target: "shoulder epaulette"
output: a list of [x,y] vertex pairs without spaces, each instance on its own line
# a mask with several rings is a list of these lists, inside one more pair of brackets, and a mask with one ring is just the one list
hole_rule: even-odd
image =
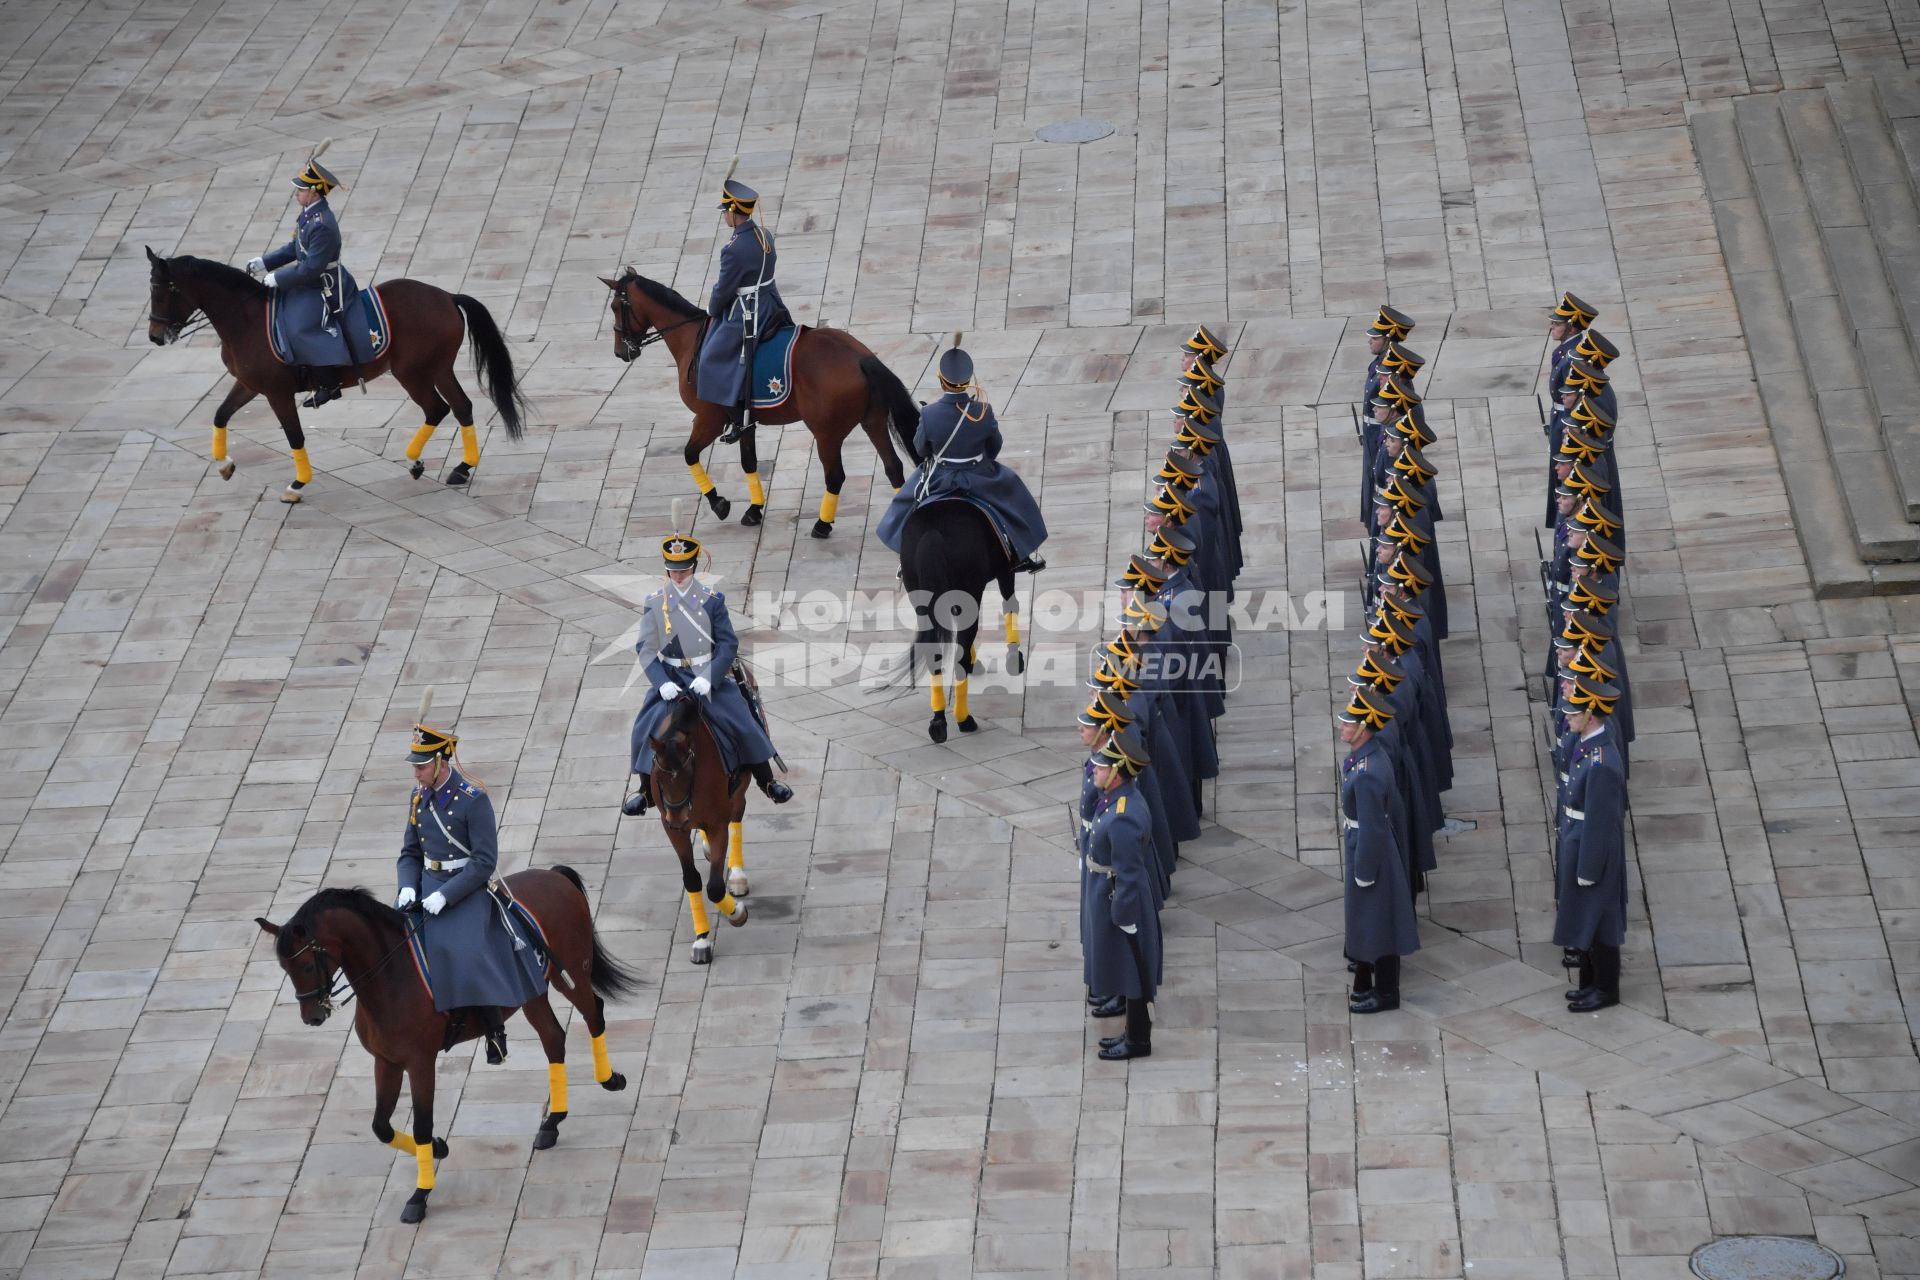
[[1126,797],[1122,796],[1118,798],[1116,806],[1116,813],[1120,814],[1124,814],[1126,807]]

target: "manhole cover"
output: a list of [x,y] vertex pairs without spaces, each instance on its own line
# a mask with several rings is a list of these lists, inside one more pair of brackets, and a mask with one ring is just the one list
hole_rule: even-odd
[[1114,127],[1110,122],[1089,118],[1081,118],[1046,125],[1037,130],[1036,137],[1042,142],[1080,144],[1106,137],[1114,133]]
[[1845,1273],[1844,1263],[1835,1253],[1814,1241],[1785,1237],[1756,1236],[1721,1239],[1710,1243],[1695,1251],[1690,1260],[1691,1271],[1704,1280],[1834,1280]]

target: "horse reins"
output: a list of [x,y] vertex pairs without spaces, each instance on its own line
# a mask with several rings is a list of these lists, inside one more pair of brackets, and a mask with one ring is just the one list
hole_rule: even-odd
[[[177,322],[170,317],[162,316],[150,309],[149,320],[166,328],[176,342],[204,329],[211,323],[210,318],[203,315],[198,323],[192,323],[192,316],[201,309],[195,307],[186,320]],[[169,296],[178,296],[180,291],[169,270],[163,273]]]
[[[331,1011],[334,1007],[334,999],[341,994],[341,982],[346,984],[347,996],[339,1002],[342,1008],[357,996],[357,984],[345,971],[343,965],[335,960],[315,936],[304,946],[285,958],[290,962],[311,951],[322,965],[320,982],[313,990],[305,992],[295,991],[295,999],[302,1004],[310,1000],[320,1000],[322,1008]],[[411,923],[403,923],[403,937],[375,965],[362,975],[361,981],[372,979],[410,941],[413,931]],[[331,966],[333,970],[331,977],[327,974],[325,966]]]

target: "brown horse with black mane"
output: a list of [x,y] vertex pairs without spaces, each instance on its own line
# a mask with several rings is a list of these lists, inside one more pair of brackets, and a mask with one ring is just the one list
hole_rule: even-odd
[[[904,482],[904,471],[887,431],[891,424],[904,451],[919,464],[913,442],[920,414],[905,386],[866,345],[845,330],[804,327],[794,338],[792,392],[781,406],[753,410],[755,425],[805,424],[813,436],[827,483],[811,536],[824,539],[831,533],[845,476],[841,447],[855,426],[862,426],[878,453],[889,481],[896,491]],[[722,434],[730,407],[698,399],[693,372],[710,315],[667,285],[645,278],[629,267],[617,279],[599,278],[612,292],[615,351],[620,360],[632,363],[649,344],[664,343],[676,363],[680,397],[695,419],[682,457],[713,514],[725,521],[733,504],[719,493],[701,461],[701,453]],[[741,434],[741,464],[749,486],[750,503],[740,523],[751,526],[762,523],[766,501],[752,428]]]
[[[438,1012],[411,953],[408,918],[360,889],[333,889],[316,892],[283,926],[259,916],[255,922],[275,940],[275,957],[293,983],[303,1022],[314,1027],[326,1022],[343,982],[358,1001],[353,1030],[374,1060],[375,1099],[372,1131],[380,1141],[417,1158],[417,1188],[402,1211],[401,1222],[416,1223],[425,1218],[428,1195],[435,1185],[434,1159],[448,1156],[447,1143],[432,1132],[436,1055],[485,1031],[478,1020],[450,1025],[451,1014]],[[605,997],[617,998],[636,989],[639,981],[600,946],[580,876],[567,866],[528,870],[504,877],[511,895],[536,921],[548,952],[548,976],[587,1021],[596,1081],[609,1092],[625,1089],[626,1078],[613,1071],[605,1044]],[[539,1036],[549,1065],[549,1103],[533,1144],[537,1151],[552,1147],[568,1110],[564,1033],[545,993],[520,1009]],[[410,1133],[396,1133],[391,1123],[403,1077],[410,1083],[413,1109]]]
[[[403,277],[376,286],[392,329],[386,347],[346,374],[368,381],[390,371],[423,412],[424,423],[406,447],[412,476],[418,480],[425,471],[420,455],[436,427],[451,410],[462,429],[463,460],[447,475],[447,485],[466,485],[480,459],[472,403],[454,371],[463,335],[470,338],[476,370],[511,440],[521,439],[528,405],[519,388],[510,352],[487,308],[475,299]],[[313,476],[295,398],[300,390],[295,366],[283,363],[273,352],[267,329],[270,290],[242,271],[219,262],[188,256],[163,258],[146,249],[151,266],[149,338],[157,346],[176,342],[197,313],[204,315],[221,339],[221,358],[236,382],[214,414],[212,453],[222,479],[231,479],[236,465],[227,456],[227,425],[236,411],[258,396],[265,396],[286,435],[295,461],[295,478],[282,494],[282,502],[297,503]]]

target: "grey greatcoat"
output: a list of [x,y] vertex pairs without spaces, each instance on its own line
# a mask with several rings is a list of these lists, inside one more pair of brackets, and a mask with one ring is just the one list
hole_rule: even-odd
[[924,460],[894,497],[876,527],[876,535],[891,551],[899,552],[907,518],[918,507],[945,499],[966,499],[986,512],[1008,544],[1015,562],[1031,555],[1046,541],[1048,531],[1037,502],[1018,473],[997,461],[1004,442],[992,406],[963,392],[948,393],[922,409],[914,445]]
[[1345,956],[1353,961],[1372,964],[1384,956],[1404,956],[1419,951],[1418,927],[1407,872],[1406,816],[1386,744],[1376,735],[1346,757],[1341,769],[1341,805],[1344,851]]
[[[262,262],[273,275],[278,295],[275,317],[281,338],[296,363],[319,367],[347,366],[357,357],[362,362],[371,362],[375,355],[363,334],[350,354],[346,343],[353,323],[358,321],[359,291],[351,274],[339,263],[342,241],[335,217],[324,197],[303,209],[297,218],[294,237],[288,243],[263,255]],[[323,284],[337,295],[331,308],[323,295]],[[335,315],[347,318],[345,323],[334,320]]]
[[652,773],[653,764],[652,738],[662,730],[673,708],[658,690],[670,682],[685,690],[680,697],[698,697],[689,690],[694,679],[704,676],[711,684],[702,707],[729,771],[771,760],[775,750],[730,673],[738,654],[738,641],[722,594],[693,578],[684,589],[670,585],[645,599],[636,649],[651,685],[635,719],[630,740],[634,773]]
[[546,991],[545,962],[523,921],[508,923],[504,908],[487,889],[497,867],[496,821],[490,797],[450,767],[448,779],[430,794],[425,787],[414,788],[397,869],[398,889],[413,889],[421,901],[438,891],[447,901],[439,915],[417,914],[436,1010],[478,1006],[518,1008]]
[[1557,835],[1558,904],[1553,939],[1555,945],[1584,950],[1596,944],[1620,945],[1625,937],[1628,892],[1624,844],[1625,780],[1611,722],[1604,722],[1599,732],[1570,744],[1566,781],[1562,786]]
[[[1162,940],[1154,882],[1155,876],[1150,815],[1145,801],[1132,781],[1124,781],[1098,797],[1091,825],[1083,830],[1081,841],[1083,867],[1087,875],[1085,893],[1092,898],[1083,915],[1083,969],[1087,987],[1094,993],[1152,1000],[1162,973]],[[1131,943],[1122,926],[1135,926],[1136,932]]]

